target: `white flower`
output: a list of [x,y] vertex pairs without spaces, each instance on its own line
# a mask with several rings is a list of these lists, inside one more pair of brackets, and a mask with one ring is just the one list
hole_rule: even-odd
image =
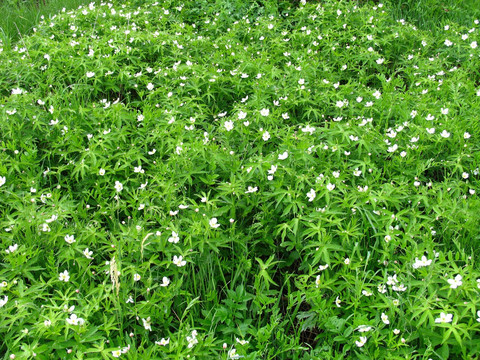
[[217,218],[212,218],[211,220],[210,218],[209,224],[212,228],[216,228],[220,227],[220,224],[217,223]]
[[394,152],[398,149],[398,145],[396,144],[392,145],[394,146],[388,147],[387,151],[390,152]]
[[395,273],[393,276],[388,276],[387,279],[387,285],[396,285],[398,283],[397,276]]
[[63,311],[66,312],[71,313],[75,310],[75,306],[73,305],[69,307],[68,306],[66,303],[63,308]]
[[51,326],[52,322],[48,319],[44,321],[44,326],[47,327]]
[[172,261],[176,266],[181,267],[186,265],[186,262],[187,261],[183,260],[183,256],[178,256],[177,258],[176,254],[174,257],[173,255],[173,259]]
[[170,338],[164,339],[166,338],[163,338],[159,341],[155,341],[155,343],[156,345],[165,346],[169,344],[170,340]]
[[249,344],[249,341],[237,338],[235,338],[236,342],[240,344],[241,345]]
[[284,160],[288,158],[288,152],[286,151],[283,153],[278,155],[278,159],[280,160]]
[[442,312],[441,311],[440,317],[435,319],[435,323],[448,323],[452,322],[453,316],[453,314],[446,314]]
[[335,300],[335,303],[337,307],[341,307],[341,302],[342,302],[338,296],[337,296]]
[[133,276],[134,281],[140,281],[141,277],[138,273],[134,274],[134,278]]
[[274,175],[277,170],[278,167],[274,165],[272,165],[270,169],[271,170],[266,171],[269,173],[267,174]]
[[85,323],[84,319],[77,317],[77,315],[73,314],[71,314],[70,318],[67,318],[66,320],[68,324],[77,326],[78,325],[83,325]]
[[69,274],[67,270],[63,271],[65,272],[59,274],[59,280],[62,281],[68,282],[70,278]]
[[444,43],[446,46],[451,46],[453,44],[450,40],[446,39]]
[[390,322],[388,316],[384,313],[382,311],[381,318],[382,322],[387,325],[391,323]]
[[371,326],[365,325],[360,325],[356,330],[363,333],[364,332],[369,332],[372,328]]
[[224,124],[224,126],[227,131],[231,131],[234,127],[234,125],[233,121],[226,121]]
[[66,235],[64,238],[64,240],[69,244],[71,244],[77,241],[74,239],[74,235]]
[[93,251],[89,251],[89,250],[87,247],[83,252],[84,256],[88,259],[92,259],[92,257]]
[[424,254],[421,259],[420,261],[418,258],[415,258],[415,263],[411,266],[415,269],[422,267],[428,266],[431,265],[432,261],[432,260],[427,259],[427,258]]
[[376,60],[376,63],[380,65],[383,64],[385,59],[384,58],[380,58]]
[[112,356],[116,358],[120,357],[120,356],[122,353],[120,349],[118,350],[113,350],[112,352]]
[[311,202],[315,199],[316,195],[316,193],[314,189],[309,189],[311,190],[307,193],[308,201]]
[[426,128],[426,131],[430,134],[434,134],[435,132],[435,128]]
[[162,279],[162,284],[161,282],[160,286],[165,287],[167,287],[170,283],[170,279],[164,276]]
[[172,243],[176,243],[175,244],[179,242],[179,238],[178,234],[174,231],[172,231],[172,236],[168,238],[168,242]]
[[6,182],[6,178],[5,176],[1,177],[3,176],[0,176],[0,186],[4,185]]
[[260,112],[261,115],[266,117],[267,116],[268,116],[270,112],[269,109],[264,108],[264,110],[263,108]]
[[268,131],[265,131],[262,136],[262,138],[264,141],[268,141],[270,139],[270,135]]
[[462,276],[460,275],[455,275],[457,276],[453,279],[449,279],[446,281],[450,284],[450,288],[452,289],[455,289],[463,284],[462,281]]
[[238,119],[241,120],[246,118],[247,114],[246,112],[240,111],[237,116],[238,116]]
[[322,271],[326,270],[329,266],[329,264],[325,264],[327,265],[321,265],[319,266],[319,270]]
[[450,136],[451,134],[445,130],[444,129],[440,135],[445,138],[451,137]]
[[4,296],[4,297],[3,301],[1,298],[0,301],[0,308],[4,306],[7,302],[8,300],[8,296]]
[[361,347],[364,346],[367,341],[367,337],[360,337],[360,340],[359,341],[355,341],[355,343],[357,347]]
[[328,183],[327,186],[326,186],[329,191],[331,191],[335,189],[335,185],[334,184]]
[[300,129],[303,131],[301,132],[306,132],[310,133],[311,136],[315,131],[315,128],[310,126],[310,125],[305,126],[307,127]]
[[152,331],[151,324],[151,318],[149,317],[146,319],[142,318],[143,325],[146,330]]
[[117,192],[119,192],[123,190],[123,184],[118,181],[115,181],[115,188]]
[[357,186],[358,191],[361,192],[367,192],[368,188],[368,185],[363,186],[365,187]]
[[235,348],[233,348],[228,351],[228,359],[233,359],[231,360],[238,359],[241,357],[239,354],[238,355]]
[[188,348],[192,348],[194,345],[198,343],[198,339],[196,338],[197,334],[197,331],[195,330],[193,330],[191,336],[187,336]]
[[321,282],[321,280],[320,275],[317,275],[316,278],[315,283],[317,288],[318,288]]
[[22,89],[18,88],[14,88],[13,90],[12,88],[11,94],[14,95],[21,95],[24,91]]
[[478,315],[477,322],[480,322],[480,310],[478,311],[477,312],[477,317]]
[[372,95],[377,99],[379,99],[381,96],[381,92],[377,90],[378,91],[375,91]]
[[258,187],[256,187],[248,186],[247,191],[244,193],[253,193],[258,191]]
[[147,85],[147,89],[150,91],[154,89],[154,85],[152,83],[148,83]]
[[472,49],[478,48],[477,47],[477,41],[473,41],[470,45]]
[[144,169],[143,170],[140,164],[138,167],[134,167],[134,173],[143,173],[145,172]]
[[351,264],[350,263],[350,259],[349,258],[345,258],[344,260],[344,264],[347,265]]
[[87,72],[86,74],[87,78],[91,78],[95,76],[95,73],[93,72]]
[[14,244],[14,245],[9,246],[7,250],[6,251],[7,254],[15,252],[18,248],[18,244]]
[[289,119],[289,114],[287,113],[282,113],[282,118],[285,120]]

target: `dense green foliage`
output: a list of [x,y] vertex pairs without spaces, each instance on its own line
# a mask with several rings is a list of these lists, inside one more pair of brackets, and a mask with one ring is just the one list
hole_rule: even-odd
[[392,17],[390,5],[331,1],[303,4],[221,1],[92,3],[75,11],[64,11],[38,24],[34,33],[0,55],[0,335],[0,353],[7,359],[161,358],[172,359],[342,359],[427,359],[476,358],[480,353],[480,271],[478,263],[480,234],[479,167],[480,108],[478,19],[467,25],[447,23],[433,33]]
[[480,0],[444,0],[440,1],[436,0],[391,0],[391,14],[397,19],[404,19],[409,21],[421,29],[431,31],[436,34],[440,34],[444,25],[450,22],[454,22],[467,27],[471,25],[474,20],[479,18],[480,14]]
[[0,26],[0,39],[9,47],[13,45],[18,41],[22,41],[22,37],[29,35],[33,32],[35,27],[40,20],[56,13],[64,9],[74,9],[81,5],[86,5],[90,2],[86,0],[2,0],[0,3]]

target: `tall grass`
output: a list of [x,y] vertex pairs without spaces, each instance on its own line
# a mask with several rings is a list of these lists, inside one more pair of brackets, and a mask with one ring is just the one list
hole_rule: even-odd
[[42,16],[48,17],[48,15],[57,13],[63,9],[74,9],[83,4],[88,4],[90,0],[27,0],[23,1],[15,0],[0,1],[0,33],[0,37],[6,46],[8,46],[16,42],[26,35],[32,33],[36,24],[38,24]]
[[480,16],[480,0],[391,0],[392,15],[397,19],[403,19],[417,26],[419,29],[433,31],[434,33],[438,31],[443,30],[443,26],[449,22],[453,22],[467,26],[472,23],[472,21]]
[[[438,26],[451,21],[464,25],[470,24],[474,18],[480,17],[480,0],[446,0],[442,1],[434,0],[386,0],[391,3],[392,16],[397,19],[403,19],[418,26],[420,29],[437,31],[442,27]],[[0,2],[0,13],[3,14],[0,18],[0,37],[7,46],[18,41],[21,37],[30,34],[42,16],[46,17],[51,14],[55,14],[63,9],[73,9],[81,5],[91,2],[90,0],[8,0]],[[293,1],[294,4],[298,2]]]

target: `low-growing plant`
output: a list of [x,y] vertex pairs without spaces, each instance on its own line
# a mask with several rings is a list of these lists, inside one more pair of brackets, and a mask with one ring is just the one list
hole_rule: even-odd
[[424,359],[477,358],[480,353],[477,338],[480,332],[479,209],[479,75],[478,20],[466,26],[451,21],[434,34],[392,16],[392,5],[336,1],[290,3],[221,1],[180,2],[172,1],[96,2],[46,18],[14,47],[3,49],[0,61],[0,241],[2,246],[0,276],[0,353],[6,359],[84,359],[88,358],[247,359]]

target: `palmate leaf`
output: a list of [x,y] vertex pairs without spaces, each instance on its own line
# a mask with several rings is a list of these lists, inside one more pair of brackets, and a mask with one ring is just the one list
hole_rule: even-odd
[[255,259],[259,264],[260,270],[256,278],[259,279],[259,278],[263,279],[263,284],[268,291],[270,287],[270,284],[277,286],[278,286],[278,284],[274,282],[269,273],[269,269],[274,265],[281,262],[282,261],[274,261],[275,257],[275,255],[271,255],[267,260],[268,261],[264,262],[260,259],[256,257]]

